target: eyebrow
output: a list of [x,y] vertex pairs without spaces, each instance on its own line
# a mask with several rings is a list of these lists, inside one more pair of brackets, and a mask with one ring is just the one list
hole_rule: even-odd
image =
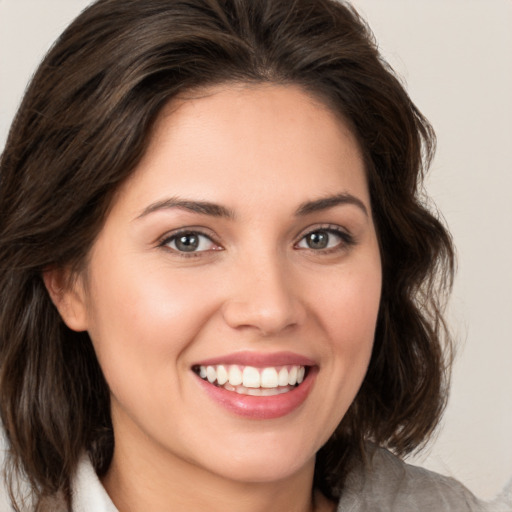
[[306,202],[300,205],[296,212],[296,216],[303,216],[335,207],[341,205],[353,205],[361,209],[366,216],[369,217],[369,212],[365,205],[361,200],[349,193],[343,193],[326,197],[311,201]]
[[[136,219],[142,218],[152,213],[157,211],[176,208],[204,215],[229,219],[233,220],[236,214],[231,210],[221,205],[206,201],[200,201],[190,200],[173,197],[153,203],[144,209],[141,214],[136,217]],[[366,216],[368,216],[368,210],[362,201],[353,195],[347,193],[343,193],[302,203],[296,211],[295,215],[301,217],[338,206],[347,204],[356,206],[361,209]]]
[[176,208],[200,214],[230,219],[234,219],[235,216],[233,211],[223,206],[213,203],[205,201],[199,201],[182,199],[175,197],[170,198],[153,203],[144,209],[141,214],[137,216],[137,220],[157,211]]

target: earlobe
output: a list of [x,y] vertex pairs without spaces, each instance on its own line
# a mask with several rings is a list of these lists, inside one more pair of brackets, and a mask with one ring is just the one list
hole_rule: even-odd
[[74,279],[70,277],[70,273],[68,269],[56,268],[52,268],[43,271],[43,280],[52,301],[56,307],[64,322],[69,328],[75,331],[83,331],[87,330],[87,310],[85,300],[85,295],[81,278]]

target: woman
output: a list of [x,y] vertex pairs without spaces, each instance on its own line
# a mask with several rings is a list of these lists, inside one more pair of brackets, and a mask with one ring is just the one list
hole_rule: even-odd
[[7,440],[6,489],[16,510],[226,510],[367,510],[378,506],[385,510],[481,510],[483,506],[460,484],[403,464],[382,446],[402,456],[425,443],[440,419],[446,396],[449,344],[442,317],[442,294],[451,286],[453,251],[449,234],[418,196],[424,164],[429,164],[435,135],[377,52],[368,30],[351,7],[329,1],[103,0],[92,5],[66,30],[37,72],[15,119],[0,165],[0,294],[1,413]]

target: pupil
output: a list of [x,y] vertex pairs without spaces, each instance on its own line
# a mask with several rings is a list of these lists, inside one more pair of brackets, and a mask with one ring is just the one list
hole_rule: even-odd
[[327,247],[328,243],[328,234],[322,231],[318,231],[310,234],[307,241],[309,247],[313,249],[323,249]]
[[175,243],[178,250],[186,252],[191,252],[197,249],[199,242],[199,237],[195,235],[191,234],[187,234],[181,236],[177,238]]

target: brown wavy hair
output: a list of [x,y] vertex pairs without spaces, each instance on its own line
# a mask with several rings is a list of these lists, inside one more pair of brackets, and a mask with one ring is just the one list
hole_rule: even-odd
[[0,410],[8,442],[7,478],[12,494],[21,475],[28,480],[36,502],[60,492],[70,504],[70,480],[82,452],[87,451],[99,476],[107,471],[113,450],[109,392],[87,333],[73,332],[64,325],[45,288],[41,274],[47,269],[67,266],[78,272],[86,267],[88,255],[119,186],[131,175],[144,153],[156,118],[171,98],[185,91],[231,82],[293,84],[315,96],[346,121],[359,141],[364,157],[383,266],[383,289],[371,362],[360,391],[335,433],[317,455],[315,483],[329,498],[338,497],[351,459],[363,457],[368,439],[403,456],[425,443],[437,424],[446,401],[450,347],[442,314],[443,301],[452,281],[454,258],[451,238],[422,193],[422,178],[435,149],[434,133],[378,51],[370,30],[350,5],[327,0],[101,0],[86,9],[59,38],[37,70],[12,125],[0,164]]

